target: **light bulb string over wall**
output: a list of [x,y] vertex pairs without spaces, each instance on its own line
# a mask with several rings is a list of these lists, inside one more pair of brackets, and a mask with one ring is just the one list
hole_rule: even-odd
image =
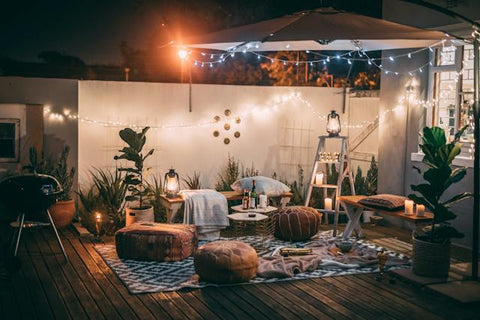
[[[136,123],[121,121],[93,119],[89,117],[85,117],[78,114],[74,114],[69,112],[59,113],[52,112],[50,107],[44,107],[44,116],[53,121],[73,120],[78,122],[109,127],[128,127],[134,129],[139,129],[148,126],[155,130],[183,128],[206,127],[218,124],[219,121],[214,119],[195,123],[186,123],[164,124],[161,125],[145,123],[143,126]],[[228,117],[220,121],[227,122],[235,121],[239,117],[243,119],[247,118],[260,112],[274,112],[278,111],[279,106],[284,107],[286,103],[299,102],[305,106],[315,117],[323,121],[327,121],[327,115],[315,110],[311,102],[306,99],[298,92],[292,92],[292,93],[281,96],[276,103],[269,106],[261,107],[254,107],[249,110],[242,112],[234,117]],[[429,101],[414,99],[403,96],[399,100],[399,105],[391,109],[383,111],[372,120],[364,120],[356,124],[342,123],[343,128],[359,129],[373,124],[377,121],[383,121],[382,119],[391,112],[400,110],[408,99],[410,106],[419,106],[424,108],[428,108],[434,105],[435,100]],[[296,108],[295,104],[292,108]]]
[[[433,65],[433,54],[428,62],[416,68],[406,71],[398,71],[386,68],[380,63],[384,60],[394,63],[399,58],[407,57],[411,59],[412,55],[420,53],[427,50],[433,52],[434,48],[440,46],[445,47],[446,40],[442,40],[428,47],[413,50],[413,51],[396,55],[391,55],[387,57],[374,58],[369,56],[367,52],[361,47],[358,41],[354,43],[357,49],[332,56],[320,53],[314,51],[306,50],[305,53],[312,54],[323,57],[319,59],[299,60],[292,60],[272,57],[258,52],[249,50],[250,46],[246,45],[242,50],[238,50],[239,46],[224,53],[210,53],[200,52],[201,56],[210,57],[211,60],[205,60],[193,58],[193,66],[213,67],[224,62],[228,59],[235,59],[236,53],[251,54],[255,55],[258,60],[266,60],[272,63],[277,62],[286,65],[293,65],[298,66],[302,64],[308,64],[312,66],[317,64],[321,64],[325,65],[329,63],[333,60],[343,60],[350,64],[356,61],[366,62],[370,65],[374,66],[381,70],[386,74],[398,75],[402,74],[412,76],[416,73],[421,73],[429,65]],[[189,55],[199,52],[190,49],[185,59],[189,59]],[[456,49],[452,42],[451,46]],[[358,57],[353,56],[356,53]]]

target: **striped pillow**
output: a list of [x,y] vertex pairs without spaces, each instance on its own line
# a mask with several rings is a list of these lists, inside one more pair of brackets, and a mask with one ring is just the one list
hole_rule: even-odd
[[365,198],[359,201],[359,203],[364,205],[381,209],[389,210],[393,211],[402,209],[404,207],[404,203],[408,198],[401,196],[389,194],[380,194]]

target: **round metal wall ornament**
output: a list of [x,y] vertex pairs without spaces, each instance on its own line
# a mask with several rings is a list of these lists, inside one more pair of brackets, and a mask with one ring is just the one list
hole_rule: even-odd
[[240,132],[238,131],[237,131],[234,133],[234,137],[237,138],[241,137],[240,136]]
[[224,140],[224,144],[229,144],[230,143],[230,139],[229,138],[225,138]]
[[225,123],[224,125],[224,129],[228,131],[229,129],[230,131],[230,124],[229,123]]
[[215,122],[219,122],[220,120],[220,115],[219,117],[218,115],[214,117]]
[[241,118],[239,117],[238,116],[235,120],[235,121],[237,124],[241,123]]
[[225,116],[227,116],[227,117],[231,115],[231,110],[230,109],[226,109],[224,112]]
[[220,133],[218,132],[220,131],[216,130],[213,132],[213,136],[216,137],[218,137]]

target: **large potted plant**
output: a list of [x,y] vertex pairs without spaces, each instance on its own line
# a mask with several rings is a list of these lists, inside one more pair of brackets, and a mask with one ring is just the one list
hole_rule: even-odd
[[129,128],[125,128],[119,132],[120,138],[129,145],[118,151],[122,154],[114,157],[115,160],[126,160],[133,163],[133,167],[123,168],[117,170],[126,172],[124,181],[127,186],[128,193],[124,200],[135,204],[126,208],[126,224],[127,226],[134,222],[143,221],[154,222],[154,215],[153,206],[144,203],[144,198],[148,193],[144,180],[144,176],[150,169],[144,167],[144,162],[149,156],[153,154],[153,148],[144,155],[142,151],[146,141],[146,134],[150,127],[145,127],[141,132],[137,132]]
[[464,236],[448,222],[457,217],[451,210],[452,205],[471,196],[468,192],[459,193],[447,199],[443,195],[450,186],[461,181],[466,174],[466,168],[452,168],[452,162],[461,151],[462,145],[459,140],[466,127],[457,132],[452,142],[447,143],[444,130],[438,127],[425,127],[421,136],[422,143],[420,147],[425,155],[422,162],[426,168],[424,170],[414,167],[422,176],[425,182],[415,185],[411,185],[411,189],[416,193],[407,196],[418,204],[422,204],[433,213],[433,221],[429,226],[418,232],[414,233],[413,240],[413,254],[412,261],[414,273],[421,276],[434,277],[447,277],[450,265],[450,247],[452,238],[460,238]]
[[63,228],[69,226],[73,220],[76,214],[75,201],[73,200],[71,190],[74,182],[75,168],[68,168],[68,158],[70,150],[69,146],[65,145],[58,159],[42,156],[39,159],[37,150],[34,147],[30,148],[30,165],[23,168],[28,169],[34,173],[51,175],[57,179],[63,188],[63,192],[58,201],[49,208],[49,211],[56,227],[59,228]]

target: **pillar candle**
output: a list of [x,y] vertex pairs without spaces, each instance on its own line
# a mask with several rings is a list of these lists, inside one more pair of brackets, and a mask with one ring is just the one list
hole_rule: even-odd
[[330,198],[325,198],[324,204],[325,210],[332,210],[332,199]]
[[316,173],[315,180],[315,184],[318,185],[322,185],[323,183],[323,179],[324,175],[321,171],[320,173]]
[[413,213],[413,208],[414,202],[411,200],[405,200],[405,215],[412,215]]
[[425,206],[423,205],[417,204],[416,207],[416,215],[419,217],[423,217],[425,212]]

